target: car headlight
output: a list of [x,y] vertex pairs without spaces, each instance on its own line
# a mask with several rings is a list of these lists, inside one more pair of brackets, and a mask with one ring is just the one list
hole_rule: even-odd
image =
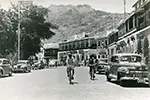
[[129,74],[131,72],[127,69],[124,69],[125,74]]

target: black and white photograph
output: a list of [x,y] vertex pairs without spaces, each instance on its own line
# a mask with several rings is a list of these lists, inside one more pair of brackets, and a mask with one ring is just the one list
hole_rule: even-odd
[[0,100],[150,100],[150,0],[0,0]]

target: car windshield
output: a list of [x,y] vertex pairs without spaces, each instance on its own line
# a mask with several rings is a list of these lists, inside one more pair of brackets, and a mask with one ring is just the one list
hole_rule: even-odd
[[141,57],[139,56],[122,56],[121,59],[122,62],[141,62]]

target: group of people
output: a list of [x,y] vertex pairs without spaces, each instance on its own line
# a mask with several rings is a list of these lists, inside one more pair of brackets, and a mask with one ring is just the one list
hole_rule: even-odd
[[[75,67],[75,61],[71,53],[69,53],[68,56],[67,60],[66,58],[67,70],[67,75],[70,80],[73,80],[74,79]],[[88,60],[88,64],[86,64],[90,67],[89,68],[90,79],[93,80],[95,79],[96,67],[98,63],[98,61],[95,57],[94,55],[90,55],[90,58]],[[70,84],[74,84],[70,81],[69,80]]]

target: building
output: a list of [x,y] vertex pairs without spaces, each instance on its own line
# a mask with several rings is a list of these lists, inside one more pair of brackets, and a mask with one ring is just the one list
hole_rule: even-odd
[[[96,49],[97,47],[95,38],[97,37],[83,37],[81,38],[76,38],[72,40],[65,41],[61,43],[59,43],[59,48],[60,46],[58,54],[58,60],[60,60],[61,61],[66,59],[68,53],[72,53],[75,59],[79,61],[83,61],[88,59],[91,54],[93,54],[97,55],[97,51]],[[75,37],[77,37],[76,35]]]
[[51,43],[47,44],[44,44],[43,49],[44,47],[44,53],[43,51],[44,55],[44,59],[48,60],[51,59],[57,59],[58,55],[59,45],[58,43]]
[[118,31],[116,32],[112,32],[108,35],[109,43],[108,49],[109,53],[110,56],[115,53],[135,53],[142,54],[145,61],[149,59],[148,58],[150,51],[150,45],[149,47],[150,41],[150,0],[138,0],[133,6],[134,10],[130,15],[130,16],[120,22],[117,28]]
[[118,30],[114,29],[112,30],[111,30],[107,32],[108,36],[108,46],[107,50],[108,48],[108,53],[109,57],[116,53],[117,53],[117,48],[118,34]]
[[98,37],[96,40],[97,44],[97,51],[98,53],[97,58],[100,59],[107,59],[108,57],[108,53],[107,49],[108,45],[108,37],[106,36],[102,37]]

